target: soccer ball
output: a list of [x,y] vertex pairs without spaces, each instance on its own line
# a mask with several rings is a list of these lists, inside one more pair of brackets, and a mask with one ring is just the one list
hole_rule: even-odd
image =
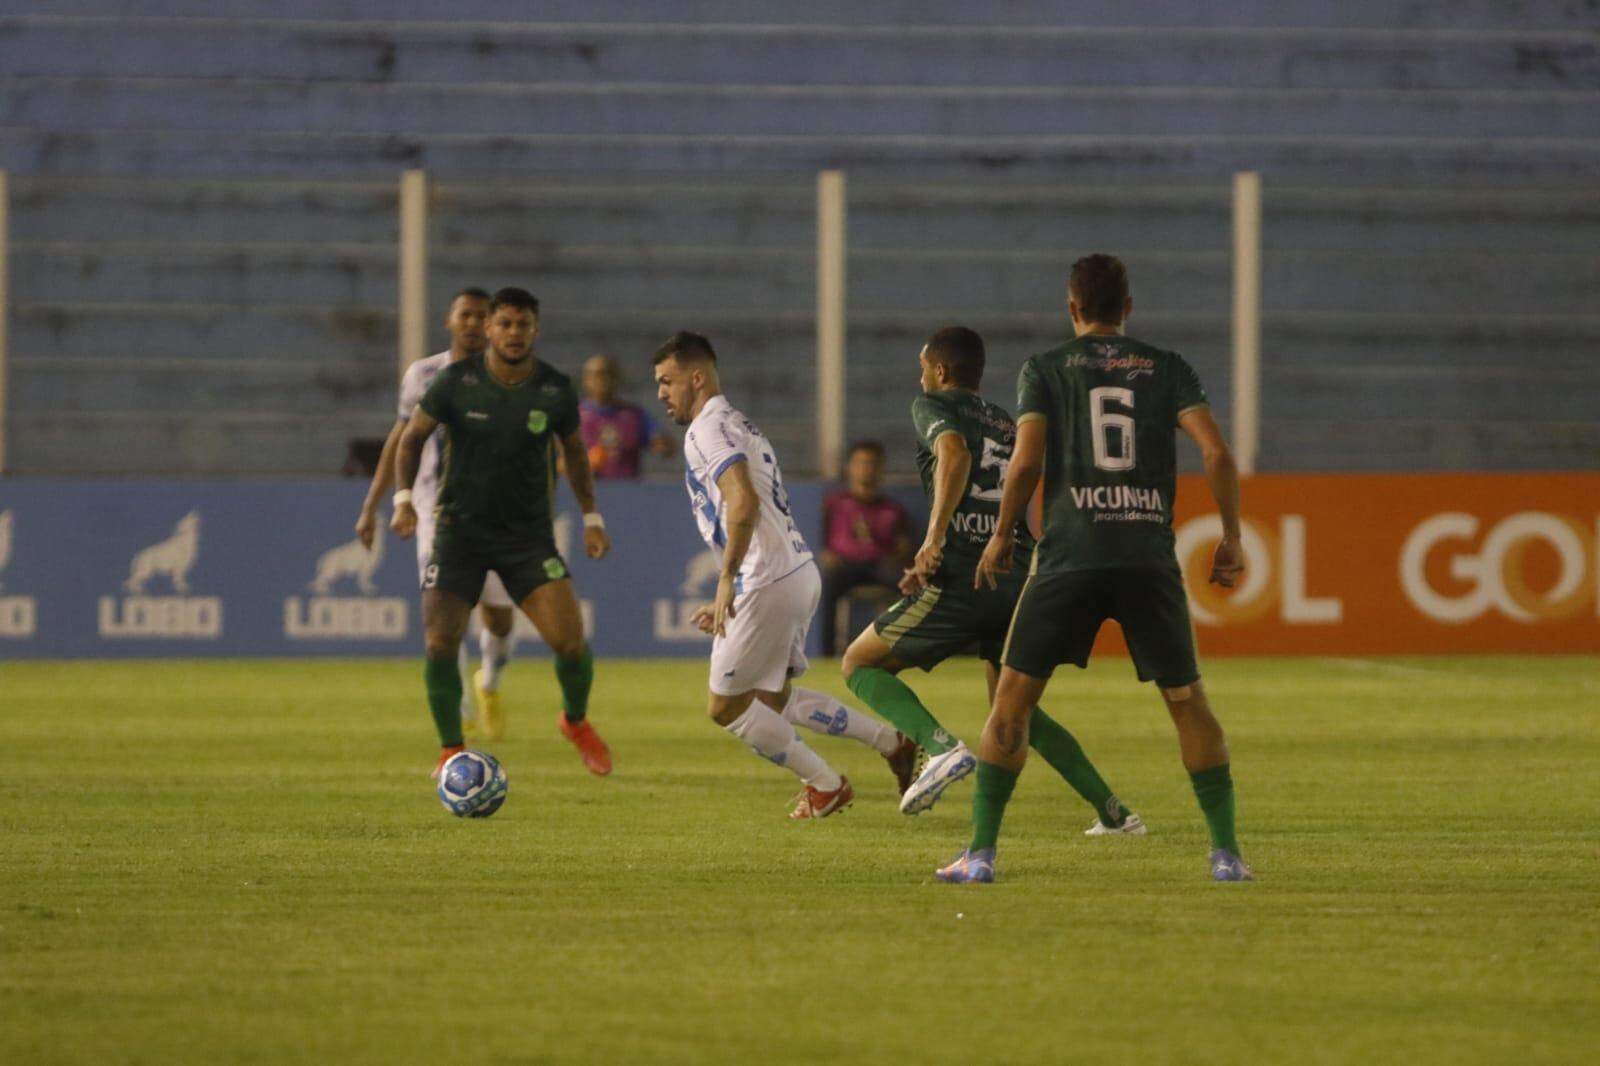
[[444,807],[458,817],[484,818],[493,814],[505,803],[508,787],[507,775],[497,760],[483,751],[468,750],[456,754],[447,761],[440,771],[437,794]]

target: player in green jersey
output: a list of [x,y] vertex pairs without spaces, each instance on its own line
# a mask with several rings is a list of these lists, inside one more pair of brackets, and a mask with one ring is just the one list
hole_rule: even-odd
[[[842,666],[850,689],[933,757],[901,799],[901,812],[914,815],[931,807],[950,785],[971,773],[977,762],[965,744],[947,732],[897,674],[911,665],[926,670],[975,646],[985,662],[991,701],[997,684],[1002,644],[1024,582],[1021,575],[1005,575],[994,588],[975,586],[975,568],[997,520],[1006,470],[1015,443],[1016,425],[1004,409],[983,399],[979,393],[986,357],[983,339],[973,330],[953,325],[933,333],[919,354],[921,394],[911,405],[918,436],[917,463],[931,509],[926,536],[901,587],[906,596],[859,635],[847,650]],[[1146,830],[1139,816],[1125,809],[1068,731],[1035,707],[1030,720],[1030,744],[1097,812],[1088,835],[1141,835]],[[1015,530],[1019,552],[1030,552],[1034,541],[1024,522]]]
[[1157,683],[1178,732],[1181,755],[1211,833],[1211,876],[1218,881],[1250,880],[1235,837],[1233,787],[1225,738],[1201,683],[1183,583],[1174,549],[1172,509],[1176,483],[1176,429],[1182,428],[1199,446],[1224,533],[1214,557],[1210,581],[1231,588],[1245,568],[1240,539],[1239,482],[1233,458],[1212,416],[1197,375],[1180,356],[1124,336],[1123,323],[1132,309],[1124,265],[1113,256],[1091,255],[1074,264],[1068,289],[1074,340],[1027,360],[1020,375],[1018,437],[995,528],[976,567],[975,584],[996,588],[1013,566],[1017,540],[1012,529],[1043,475],[1046,496],[1042,539],[1034,552],[1003,654],[1003,669],[982,737],[973,807],[974,834],[968,850],[937,874],[943,881],[991,881],[1002,814],[1027,755],[1030,718],[1054,668],[1065,661],[1085,667],[1099,626],[1109,617],[1120,622],[1140,679]]
[[419,402],[401,438],[396,458],[398,483],[392,525],[402,539],[414,533],[418,517],[409,499],[425,441],[441,424],[448,432],[432,553],[422,579],[428,701],[441,741],[440,765],[464,746],[458,709],[463,688],[456,653],[488,571],[497,572],[509,594],[555,653],[555,672],[563,694],[562,733],[577,747],[588,769],[598,775],[611,772],[610,753],[585,716],[594,670],[576,595],[554,538],[555,449],[560,448],[570,485],[584,515],[585,553],[601,559],[611,547],[594,500],[593,478],[579,430],[578,400],[568,378],[533,355],[538,332],[538,301],[523,289],[505,288],[491,300],[487,352],[470,355],[440,371]]

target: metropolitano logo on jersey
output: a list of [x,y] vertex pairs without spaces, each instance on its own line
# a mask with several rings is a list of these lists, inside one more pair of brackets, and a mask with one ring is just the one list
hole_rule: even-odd
[[[325,551],[316,560],[313,579],[308,583],[309,596],[292,595],[284,600],[284,636],[291,640],[404,639],[408,630],[408,610],[405,598],[379,595],[376,577],[385,555],[384,522],[380,521],[370,550],[357,538]],[[347,581],[357,595],[340,595],[337,588]]]
[[37,605],[34,597],[18,594],[7,594],[4,578],[6,569],[11,560],[16,539],[16,516],[13,510],[0,511],[0,639],[29,639],[35,635],[37,624]]
[[[192,510],[177,521],[170,536],[135,553],[120,596],[100,596],[98,603],[98,632],[101,637],[113,639],[218,639],[223,629],[223,601],[217,596],[193,595],[188,578],[200,555],[202,518],[199,510]],[[169,590],[165,595],[155,592],[163,587]]]

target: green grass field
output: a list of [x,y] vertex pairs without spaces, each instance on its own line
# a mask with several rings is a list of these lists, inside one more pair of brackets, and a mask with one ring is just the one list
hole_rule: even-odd
[[[546,660],[519,659],[505,683],[513,736],[495,747],[511,775],[510,801],[492,820],[457,821],[439,807],[425,775],[435,751],[412,662],[0,663],[0,1062],[763,1062],[1593,1062],[1600,1019],[1600,659],[1226,660],[1210,663],[1207,682],[1232,744],[1243,847],[1261,880],[1245,886],[1209,883],[1202,825],[1159,700],[1120,660],[1061,674],[1047,699],[1152,832],[1146,839],[1084,839],[1091,812],[1038,762],[1031,762],[1008,816],[996,886],[940,886],[930,873],[965,843],[970,785],[916,820],[898,815],[882,761],[854,743],[806,735],[858,784],[856,806],[827,822],[795,826],[784,819],[792,778],[751,755],[703,718],[703,663],[600,662],[593,711],[618,760],[611,779],[590,778],[554,729],[555,686]],[[950,726],[975,737],[984,709],[977,665],[955,664],[912,681]],[[845,695],[832,663],[818,663],[811,683]]]

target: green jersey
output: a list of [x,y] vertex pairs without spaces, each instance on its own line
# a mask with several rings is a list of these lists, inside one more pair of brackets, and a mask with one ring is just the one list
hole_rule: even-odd
[[[918,434],[917,462],[924,489],[931,503],[935,493],[936,441],[948,433],[958,434],[971,456],[968,484],[947,528],[945,553],[938,575],[946,581],[971,580],[980,556],[996,527],[1005,474],[1015,446],[1016,424],[1006,410],[963,388],[924,393],[912,403],[912,418]],[[1026,566],[1034,540],[1022,521],[1016,528],[1017,565]]]
[[1116,567],[1176,567],[1172,519],[1176,480],[1177,417],[1208,402],[1196,372],[1178,355],[1123,336],[1087,335],[1028,359],[1019,376],[1019,421],[1046,420],[1044,531],[1033,560],[1033,572],[1045,573]]
[[519,543],[552,537],[556,439],[577,431],[580,419],[577,399],[569,378],[542,361],[529,378],[514,387],[501,383],[488,371],[485,354],[479,353],[441,369],[419,403],[422,410],[440,423],[448,434],[441,466],[442,482],[437,509],[443,530],[449,524],[489,540]]

